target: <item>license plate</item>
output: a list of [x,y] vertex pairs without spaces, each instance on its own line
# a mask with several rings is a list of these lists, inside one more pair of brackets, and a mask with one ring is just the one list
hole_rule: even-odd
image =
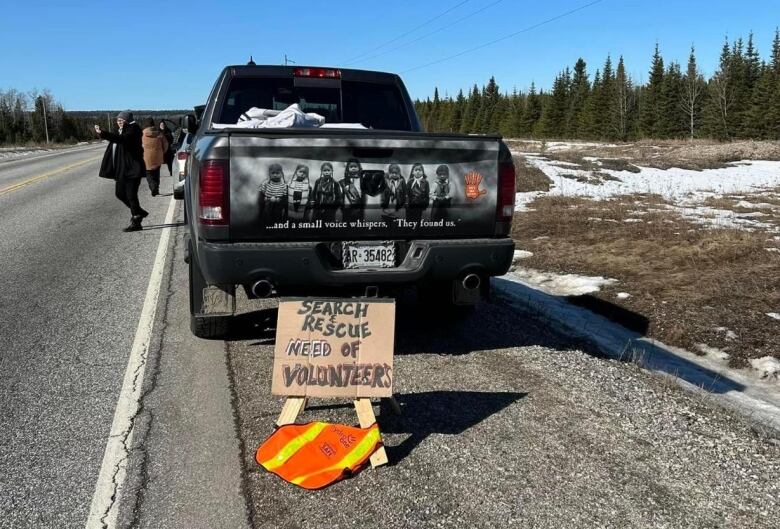
[[345,242],[342,244],[343,254],[343,262],[344,268],[352,269],[357,268],[389,268],[395,266],[395,244],[392,242],[370,243],[352,242]]

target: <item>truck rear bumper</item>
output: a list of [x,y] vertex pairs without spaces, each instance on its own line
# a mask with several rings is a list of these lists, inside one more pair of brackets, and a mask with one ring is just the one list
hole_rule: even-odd
[[471,272],[486,276],[504,275],[508,270],[513,259],[514,243],[511,238],[498,239],[418,240],[411,242],[402,262],[396,268],[344,270],[335,261],[327,242],[253,243],[211,243],[200,240],[196,246],[196,260],[207,282],[214,285],[239,284],[250,284],[261,279],[267,279],[279,287],[332,286],[415,283],[423,280],[450,281]]

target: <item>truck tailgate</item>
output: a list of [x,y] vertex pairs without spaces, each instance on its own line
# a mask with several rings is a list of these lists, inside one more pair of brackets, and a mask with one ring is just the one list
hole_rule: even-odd
[[476,137],[414,133],[339,133],[312,130],[307,133],[225,132],[229,137],[230,239],[236,241],[313,241],[460,238],[492,237],[495,231],[499,149],[500,141],[497,137]]

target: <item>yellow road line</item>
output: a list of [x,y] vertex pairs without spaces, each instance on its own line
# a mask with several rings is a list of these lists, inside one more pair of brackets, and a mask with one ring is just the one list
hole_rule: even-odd
[[39,175],[18,183],[0,189],[0,196],[10,193],[30,184],[75,168],[100,159],[103,156],[98,156],[69,165],[50,172]]

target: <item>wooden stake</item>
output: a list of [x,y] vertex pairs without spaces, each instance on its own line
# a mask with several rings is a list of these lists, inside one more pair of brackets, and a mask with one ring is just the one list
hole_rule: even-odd
[[[370,399],[366,398],[360,398],[353,401],[359,422],[361,428],[368,428],[376,422],[376,419]],[[387,464],[388,460],[384,446],[380,446],[370,457],[370,461],[372,468]]]
[[288,397],[285,402],[282,410],[276,423],[278,427],[281,426],[294,423],[297,417],[305,407],[306,403],[306,397]]

